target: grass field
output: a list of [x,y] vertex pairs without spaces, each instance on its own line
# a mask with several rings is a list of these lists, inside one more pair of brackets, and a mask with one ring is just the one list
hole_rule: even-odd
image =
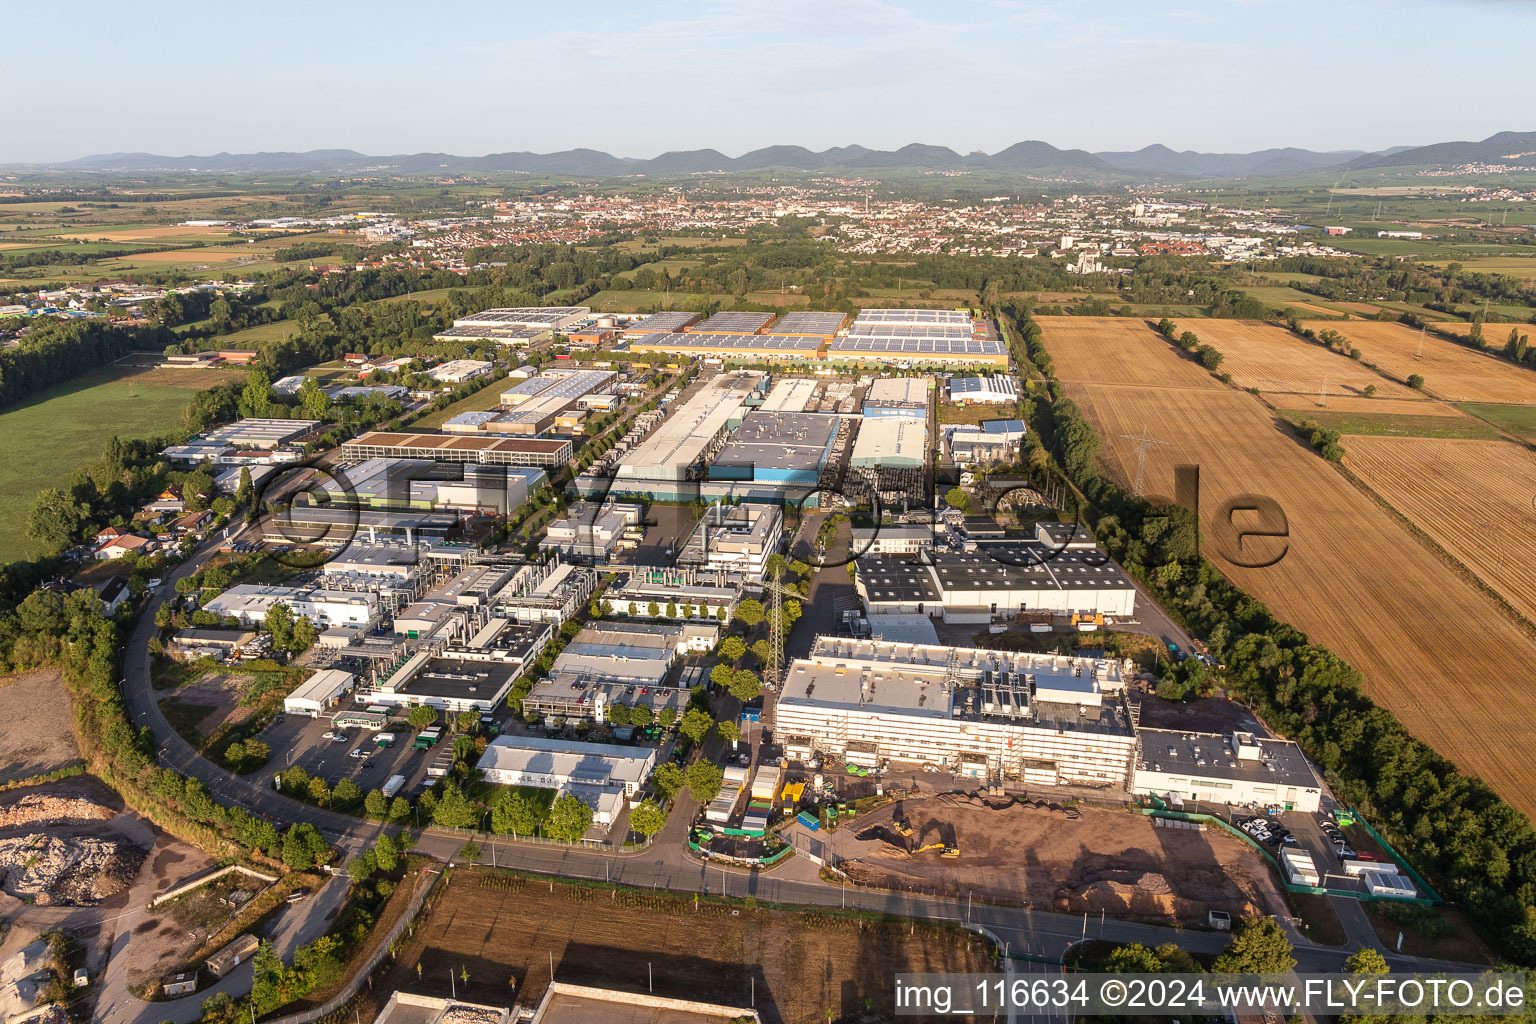
[[1401,384],[1388,380],[1358,362],[1297,337],[1285,328],[1256,321],[1210,320],[1176,323],[1178,331],[1192,330],[1202,342],[1213,346],[1225,356],[1219,369],[1232,375],[1234,385],[1278,393],[1357,396],[1373,385],[1383,397],[1411,399],[1418,394]]
[[[1524,753],[1536,739],[1536,692],[1523,684],[1536,657],[1536,643],[1483,593],[1421,544],[1398,520],[1333,467],[1285,433],[1259,399],[1236,391],[1136,385],[1137,380],[1159,382],[1182,373],[1182,360],[1149,329],[1123,345],[1118,357],[1126,375],[1107,384],[1073,384],[1065,389],[1098,429],[1106,471],[1124,485],[1136,475],[1136,443],[1124,437],[1147,430],[1164,443],[1146,453],[1146,493],[1154,502],[1174,493],[1173,467],[1197,464],[1201,470],[1200,508],[1206,552],[1221,571],[1288,622],[1345,658],[1362,673],[1368,693],[1399,716],[1409,729],[1526,812],[1536,811],[1536,766]],[[1282,506],[1289,527],[1285,545],[1255,552],[1230,537],[1223,548],[1223,504],[1246,494],[1269,495]],[[1223,557],[1233,553],[1284,555],[1267,568],[1244,568]],[[1067,349],[1045,324],[1045,345],[1065,367]]]
[[446,297],[452,292],[465,289],[447,288],[439,288],[420,291],[389,297],[379,301],[386,303],[398,303],[408,301],[415,301],[423,303],[431,303]]
[[[1059,380],[1072,383],[1119,384],[1220,391],[1226,388],[1195,362],[1182,358],[1172,346],[1141,320],[1109,317],[1036,317],[1036,321],[1043,331],[1046,347],[1053,358]],[[1164,358],[1148,359],[1149,346],[1163,349]]]
[[1315,321],[1303,325],[1318,331],[1332,329],[1347,337],[1362,353],[1364,360],[1374,363],[1387,373],[1403,381],[1415,374],[1423,376],[1425,393],[1453,402],[1480,402],[1536,404],[1536,372],[1516,366],[1448,340],[1395,323],[1368,321],[1329,322]]
[[[104,368],[48,390],[0,414],[0,450],[6,457],[0,460],[0,562],[33,555],[25,534],[26,518],[36,492],[48,486],[67,486],[77,465],[97,459],[111,434],[127,437],[149,437],[181,425],[183,413],[194,391],[220,382],[210,371],[152,371],[130,374]],[[166,382],[185,379],[185,385]]]
[[1536,454],[1508,441],[1443,440],[1439,441],[1382,437],[1345,438],[1345,465],[1367,482],[1385,500],[1438,543],[1528,619],[1536,623],[1536,562],[1528,557],[1530,538],[1536,534]]
[[1497,439],[1499,435],[1495,429],[1480,420],[1454,412],[1450,415],[1374,413],[1367,411],[1343,411],[1326,408],[1309,407],[1302,409],[1282,409],[1281,414],[1293,422],[1311,420],[1323,427],[1345,434],[1421,438]]
[[1244,287],[1243,291],[1252,297],[1269,305],[1297,310],[1303,315],[1313,315],[1330,316],[1340,312],[1319,297],[1285,286],[1271,287]]
[[1460,403],[1456,407],[1468,414],[1489,422],[1515,436],[1527,441],[1536,442],[1536,406],[1508,405],[1484,403]]
[[466,412],[487,410],[497,408],[501,393],[512,387],[515,382],[505,380],[497,382],[493,382],[475,393],[442,409],[430,413],[415,421],[406,430],[413,432],[434,431],[450,418]]
[[251,349],[261,342],[271,340],[280,340],[290,335],[297,335],[300,330],[299,324],[292,320],[278,320],[221,336],[217,340],[220,349]]

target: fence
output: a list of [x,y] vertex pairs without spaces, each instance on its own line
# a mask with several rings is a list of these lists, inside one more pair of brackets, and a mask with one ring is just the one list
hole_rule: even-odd
[[401,933],[412,924],[426,900],[433,892],[442,878],[443,872],[433,872],[430,883],[418,888],[404,912],[367,960],[337,994],[319,1007],[273,1020],[268,1024],[309,1024],[341,1009],[356,995],[381,962]]
[[643,842],[636,843],[626,840],[616,845],[606,840],[584,838],[573,841],[567,841],[544,837],[516,834],[500,834],[455,827],[434,825],[422,831],[426,834],[462,836],[465,840],[480,843],[524,843],[569,848],[582,848],[596,850],[610,850],[622,852],[636,852],[649,848],[655,837],[644,837]]

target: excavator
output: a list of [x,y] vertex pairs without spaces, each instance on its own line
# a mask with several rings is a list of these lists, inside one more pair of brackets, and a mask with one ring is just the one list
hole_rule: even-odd
[[900,835],[904,837],[910,837],[913,833],[911,826],[905,818],[898,817],[893,820],[893,829]]
[[957,858],[960,854],[959,848],[942,842],[937,842],[918,847],[913,852],[914,855],[931,850],[939,850],[942,856],[948,858]]

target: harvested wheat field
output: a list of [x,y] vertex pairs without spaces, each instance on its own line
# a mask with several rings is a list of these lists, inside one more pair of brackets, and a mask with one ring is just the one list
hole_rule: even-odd
[[1530,558],[1531,538],[1536,535],[1536,454],[1507,441],[1451,440],[1349,436],[1345,441],[1345,464],[1395,508],[1525,616],[1536,622],[1536,562]]
[[[686,894],[575,885],[544,879],[526,879],[487,869],[459,870],[430,903],[430,911],[401,943],[396,966],[379,987],[505,1005],[512,999],[535,1006],[547,988],[552,966],[555,980],[632,992],[745,1007],[754,1002],[765,1024],[811,1024],[828,1020],[884,1020],[894,1015],[891,976],[900,972],[983,972],[993,964],[986,940],[962,929],[925,922],[875,922],[818,911],[792,912],[695,900]],[[624,1021],[672,1019],[647,1013]]]
[[1384,371],[1403,380],[1414,374],[1424,376],[1426,393],[1448,401],[1459,401],[1536,404],[1536,372],[1521,368],[1426,332],[1414,331],[1398,323],[1367,321],[1310,321],[1302,325],[1318,332],[1328,329],[1337,330],[1360,349],[1364,359],[1377,365]]
[[[1536,813],[1536,765],[1526,752],[1536,748],[1536,691],[1525,684],[1536,657],[1536,643],[1483,593],[1427,549],[1399,522],[1333,467],[1281,432],[1272,414],[1253,396],[1235,392],[1199,395],[1162,389],[1072,385],[1066,389],[1100,431],[1105,465],[1122,484],[1135,474],[1134,444],[1120,437],[1151,424],[1152,435],[1166,442],[1147,453],[1147,494],[1174,494],[1173,466],[1198,463],[1201,470],[1200,512],[1206,537],[1205,551],[1225,574],[1315,641],[1334,650],[1363,674],[1368,693],[1398,716],[1414,734],[1486,781],[1523,812]],[[1271,496],[1283,507],[1290,535],[1283,559],[1268,568],[1243,568],[1225,560],[1213,538],[1224,502],[1247,493]]]
[[1055,363],[1057,377],[1064,382],[1223,390],[1225,386],[1195,362],[1182,358],[1174,347],[1139,318],[1063,316],[1035,318],[1044,335],[1044,342]]
[[[1264,859],[1242,842],[1221,832],[1155,828],[1147,817],[1126,811],[1087,807],[1069,810],[1055,805],[1005,798],[989,799],[966,793],[946,793],[887,805],[833,832],[827,840],[852,880],[880,888],[923,891],[962,899],[973,889],[977,897],[1063,912],[1103,911],[1112,916],[1165,923],[1202,923],[1211,909],[1226,910],[1236,918],[1286,912]],[[960,856],[943,858],[937,851],[910,852],[935,841],[957,846]],[[906,818],[914,834],[903,838],[888,826],[898,816]]]
[[53,237],[80,240],[104,240],[114,242],[153,240],[165,238],[183,239],[202,238],[223,238],[233,231],[233,227],[167,225],[160,226],[84,228],[69,232],[60,232]]
[[1290,330],[1258,321],[1223,320],[1177,321],[1178,331],[1192,330],[1203,343],[1214,346],[1224,357],[1219,369],[1232,375],[1234,385],[1266,392],[1347,396],[1359,396],[1372,385],[1383,398],[1414,398],[1418,392],[1386,378],[1353,360],[1291,334]]

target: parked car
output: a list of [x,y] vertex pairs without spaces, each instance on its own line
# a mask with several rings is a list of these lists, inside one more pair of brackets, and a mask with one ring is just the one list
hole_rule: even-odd
[[366,754],[363,748],[359,747],[360,748],[355,748],[350,752],[348,756],[355,759],[365,758]]

